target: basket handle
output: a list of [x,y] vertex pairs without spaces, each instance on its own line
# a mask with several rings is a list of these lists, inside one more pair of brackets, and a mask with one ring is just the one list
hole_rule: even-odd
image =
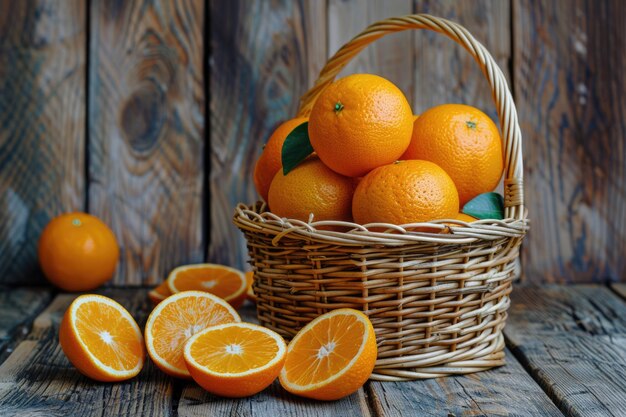
[[323,89],[331,83],[342,69],[360,52],[372,42],[388,34],[411,29],[427,29],[444,34],[465,48],[475,59],[489,82],[500,122],[504,148],[505,166],[504,195],[505,218],[524,219],[523,196],[523,168],[521,134],[515,105],[511,96],[505,77],[489,52],[463,26],[450,21],[425,14],[416,14],[386,19],[372,24],[346,44],[326,63],[313,87],[301,98],[299,116],[308,116],[315,101]]

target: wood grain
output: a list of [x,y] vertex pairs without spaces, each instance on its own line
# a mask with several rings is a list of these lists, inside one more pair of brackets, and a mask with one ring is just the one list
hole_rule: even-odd
[[[113,384],[95,382],[83,376],[72,366],[63,353],[58,343],[58,328],[64,312],[76,295],[60,294],[35,320],[32,331],[0,367],[0,408],[2,416],[25,416],[36,415],[59,416],[101,416],[105,415],[126,416],[146,415],[153,416],[172,416],[173,390],[171,380],[148,361],[139,376],[130,380]],[[103,295],[113,298],[127,308],[143,329],[149,307],[146,290],[109,290],[99,291]]]
[[377,415],[388,416],[478,416],[562,416],[562,414],[535,381],[529,376],[510,351],[506,350],[506,366],[470,375],[404,382],[369,382],[369,390],[372,406]]
[[532,224],[523,252],[527,275],[548,282],[598,282],[623,280],[626,275],[626,198],[626,144],[623,139],[626,135],[626,77],[623,71],[614,70],[626,66],[626,32],[623,25],[626,20],[626,3],[618,0],[598,2],[590,1],[527,1],[515,0],[514,5],[515,83],[516,99],[524,138],[525,180],[526,199]]
[[[414,82],[414,58],[415,52],[413,32],[407,31],[382,38],[371,44],[343,69],[338,78],[355,73],[374,73],[390,80],[403,91],[409,102],[413,104]],[[413,5],[411,0],[397,0],[380,2],[374,1],[365,2],[353,0],[330,0],[328,8],[328,33],[329,55],[333,54],[346,43],[372,23],[389,17],[406,15],[412,13]]]
[[623,416],[626,399],[626,303],[604,286],[585,286],[557,287],[540,288],[516,288],[512,295],[512,305],[510,309],[505,334],[510,348],[523,365],[538,382],[560,409],[567,415],[586,417],[597,416]]
[[53,292],[49,288],[37,287],[20,287],[16,288],[2,287],[0,290],[0,364],[7,358],[17,344],[29,333],[32,322],[37,314],[49,304],[53,296]]
[[626,284],[612,284],[611,287],[613,290],[623,298],[626,300]]
[[248,258],[243,237],[230,220],[237,202],[255,202],[258,198],[253,183],[254,166],[264,144],[279,123],[296,116],[299,98],[314,81],[313,74],[317,74],[326,59],[326,4],[321,1],[294,2],[285,0],[273,2],[224,1],[210,0],[210,56],[209,60],[210,78],[210,132],[211,154],[210,189],[211,202],[209,260],[242,268]]
[[78,0],[57,1],[37,0],[33,1],[5,1],[0,3],[0,281],[7,284],[44,283],[37,267],[36,254],[37,242],[42,229],[51,218],[63,212],[84,209],[85,82],[86,14],[85,2]]
[[[414,96],[415,106],[414,111],[418,114],[438,104],[451,103],[461,103],[471,105],[482,110],[497,122],[497,114],[488,83],[475,61],[463,48],[445,36],[429,31],[423,30],[414,33],[415,39],[415,69]],[[480,42],[484,45],[494,58],[509,81],[509,62],[511,55],[510,3],[506,1],[477,0],[473,1],[435,0],[415,0],[414,7],[415,13],[426,13],[451,20],[462,25]]]
[[281,387],[277,380],[270,387],[255,396],[234,400],[215,396],[208,393],[197,385],[191,384],[184,388],[178,409],[178,417],[196,417],[229,415],[241,417],[248,416],[314,417],[333,417],[337,416],[356,417],[372,415],[368,407],[367,399],[363,389],[351,395],[340,400],[329,402],[322,402],[298,397],[290,394]]
[[122,255],[114,284],[136,285],[160,282],[172,268],[181,264],[202,261],[204,257],[203,224],[204,77],[203,58],[204,3],[200,0],[160,0],[141,2],[112,2],[93,0],[91,6],[89,113],[89,209],[112,227],[122,247]]

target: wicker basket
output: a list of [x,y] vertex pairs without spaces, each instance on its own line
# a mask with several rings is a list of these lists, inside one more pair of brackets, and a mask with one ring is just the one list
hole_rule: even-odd
[[[396,381],[475,372],[504,364],[504,342],[502,334],[513,280],[516,275],[519,246],[528,226],[523,206],[521,137],[515,108],[505,78],[489,53],[467,30],[455,23],[428,15],[419,14],[385,20],[372,25],[345,45],[328,61],[314,87],[302,98],[299,115],[308,115],[316,98],[348,62],[371,42],[387,34],[410,29],[428,29],[444,34],[463,46],[478,62],[491,87],[501,125],[505,157],[505,220],[483,220],[469,224],[451,219],[400,226],[379,224],[366,226],[341,222],[306,222],[281,218],[267,211],[261,202],[251,206],[239,204],[235,211],[234,222],[245,235],[253,269],[258,317],[261,323],[289,339],[304,325],[319,315],[333,309],[348,307],[360,310],[369,316],[376,331],[379,353],[372,379]],[[447,231],[440,234],[410,231],[419,225]],[[345,232],[318,230],[318,226],[331,224],[346,227]]]

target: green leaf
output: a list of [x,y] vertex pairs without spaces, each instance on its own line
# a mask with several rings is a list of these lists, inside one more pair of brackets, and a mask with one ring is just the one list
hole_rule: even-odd
[[479,195],[467,203],[466,203],[461,212],[479,219],[496,219],[501,220],[504,216],[504,202],[501,194],[493,192],[487,192]]
[[310,155],[314,151],[309,139],[308,130],[308,122],[304,122],[293,130],[286,138],[282,148],[281,157],[283,169],[283,174],[286,175],[294,168]]

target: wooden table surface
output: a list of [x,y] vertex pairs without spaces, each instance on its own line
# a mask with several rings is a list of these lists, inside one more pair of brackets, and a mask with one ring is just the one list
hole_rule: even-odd
[[[626,284],[609,287],[597,285],[574,286],[518,287],[514,289],[505,333],[507,342],[507,365],[496,369],[471,375],[398,383],[369,382],[355,394],[335,402],[318,402],[296,397],[284,391],[277,382],[261,393],[249,398],[235,400],[216,397],[204,391],[193,382],[176,380],[163,374],[149,360],[138,377],[116,384],[94,382],[78,373],[67,360],[58,343],[58,329],[62,314],[76,295],[55,293],[49,288],[0,288],[0,416],[207,416],[232,416],[271,415],[283,417],[294,416],[551,416],[626,416]],[[119,300],[143,326],[151,307],[146,289],[105,289],[98,292]],[[245,320],[254,320],[254,307],[246,304],[241,312]]]

